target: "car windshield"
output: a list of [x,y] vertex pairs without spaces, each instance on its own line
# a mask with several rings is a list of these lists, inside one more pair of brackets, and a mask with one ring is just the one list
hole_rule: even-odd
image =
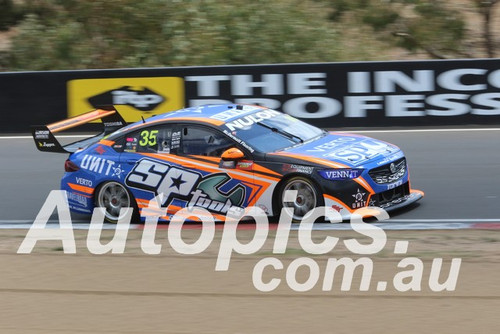
[[325,131],[297,119],[289,115],[276,112],[277,111],[267,110],[272,117],[263,119],[259,117],[259,113],[253,114],[246,117],[226,124],[225,132],[235,137],[244,142],[254,149],[263,153],[279,151],[302,143],[318,137],[324,135]]

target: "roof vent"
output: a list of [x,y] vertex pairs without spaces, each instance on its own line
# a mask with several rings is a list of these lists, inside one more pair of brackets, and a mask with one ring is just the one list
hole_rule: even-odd
[[242,110],[243,108],[243,106],[241,105],[237,105],[236,108],[238,110]]

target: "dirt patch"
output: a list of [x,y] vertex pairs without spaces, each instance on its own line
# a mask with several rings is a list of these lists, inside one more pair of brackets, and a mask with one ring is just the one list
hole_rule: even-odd
[[[341,291],[342,272],[335,277],[331,291],[322,291],[323,276],[328,259],[347,257],[355,260],[361,256],[348,252],[342,241],[353,237],[363,244],[371,240],[349,231],[314,231],[314,242],[321,242],[327,236],[337,236],[341,240],[331,253],[323,255],[310,255],[303,251],[297,240],[296,232],[291,233],[286,253],[282,255],[271,254],[275,235],[272,231],[261,251],[253,255],[234,255],[227,272],[214,272],[221,235],[220,230],[208,250],[198,255],[178,255],[167,242],[167,230],[158,230],[156,242],[164,247],[159,255],[147,255],[140,249],[141,231],[130,231],[125,254],[91,255],[86,248],[86,231],[76,231],[77,255],[63,254],[60,242],[50,241],[39,242],[31,255],[19,255],[15,253],[27,231],[3,231],[0,240],[0,263],[2,270],[0,277],[0,331],[12,333],[299,333],[307,332],[326,333],[374,333],[429,332],[450,333],[497,333],[497,312],[500,306],[500,295],[497,288],[500,275],[500,234],[496,231],[387,231],[388,241],[383,251],[372,257],[374,269],[369,291],[359,291],[360,275],[355,275],[350,291]],[[293,260],[300,257],[309,257],[320,266],[319,282],[308,292],[294,292],[286,283],[285,270]],[[452,292],[433,292],[428,284],[432,258],[444,258],[442,281],[452,258],[463,258],[456,290]],[[399,292],[392,285],[392,278],[402,270],[397,264],[408,255],[422,259],[425,267],[419,292]],[[268,282],[274,277],[282,280],[276,291],[266,293],[258,291],[252,283],[252,272],[257,262],[266,257],[275,257],[284,265],[284,270],[265,270],[264,281]],[[408,254],[403,255],[393,254],[397,240],[409,240]],[[186,243],[197,241],[200,230],[189,230],[182,233]],[[238,239],[243,243],[251,240],[254,231],[238,231]],[[308,276],[306,270],[297,272],[297,281],[304,282]],[[377,291],[376,286],[379,281],[387,281],[387,291]],[[113,232],[105,230],[102,240],[110,240]]]

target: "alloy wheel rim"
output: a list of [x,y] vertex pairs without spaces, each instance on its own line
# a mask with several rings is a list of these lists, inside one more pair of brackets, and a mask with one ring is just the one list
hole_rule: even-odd
[[105,217],[111,220],[116,221],[126,215],[127,211],[122,215],[120,215],[120,208],[130,208],[130,197],[127,191],[123,186],[118,183],[114,182],[110,182],[103,186],[99,193],[98,202],[98,206],[105,208]]
[[286,185],[283,192],[283,197],[287,190],[297,190],[297,196],[294,202],[284,202],[284,197],[282,198],[282,202],[284,207],[292,207],[294,210],[293,219],[298,220],[302,219],[308,212],[315,208],[317,200],[316,199],[316,193],[313,188],[311,184],[301,180],[294,180]]

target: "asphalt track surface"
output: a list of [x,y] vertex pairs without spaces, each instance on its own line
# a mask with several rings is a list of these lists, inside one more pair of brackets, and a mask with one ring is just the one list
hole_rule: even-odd
[[[405,152],[410,168],[412,187],[425,191],[425,196],[421,201],[407,209],[391,213],[391,221],[407,224],[435,224],[492,223],[500,223],[500,137],[500,129],[384,130],[362,131],[357,132],[398,145]],[[67,154],[46,153],[38,152],[30,136],[0,137],[0,224],[29,222],[33,221],[51,190],[59,189],[60,179],[64,172],[63,167]],[[74,220],[82,220],[83,216],[76,216]]]

